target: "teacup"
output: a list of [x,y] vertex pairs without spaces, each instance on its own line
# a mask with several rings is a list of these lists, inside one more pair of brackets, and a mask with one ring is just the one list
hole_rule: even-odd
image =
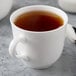
[[[21,59],[24,63],[27,63],[27,66],[33,68],[39,69],[46,68],[50,66],[58,60],[62,53],[64,45],[64,43],[66,36],[66,32],[67,30],[67,34],[69,29],[73,27],[69,25],[68,22],[68,17],[66,13],[60,9],[59,9],[55,7],[44,5],[33,5],[31,6],[27,6],[19,9],[12,14],[10,18],[11,26],[12,24],[13,39],[9,47],[9,52],[11,56]],[[31,31],[22,29],[23,28],[17,27],[14,23],[14,19],[15,21],[16,17],[25,12],[26,13],[28,11],[33,11],[36,10],[40,10],[47,11],[55,13],[60,16],[63,20],[64,21],[63,25],[58,28],[57,28],[53,30],[46,31],[40,32]],[[69,38],[70,37],[71,40],[72,38],[71,34],[68,34]],[[71,31],[73,35],[74,31],[72,28],[73,31]],[[76,37],[74,34],[73,38],[75,38]]]

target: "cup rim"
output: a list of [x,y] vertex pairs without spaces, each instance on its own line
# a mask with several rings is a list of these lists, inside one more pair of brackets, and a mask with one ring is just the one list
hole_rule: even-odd
[[[13,26],[14,24],[14,27],[18,29],[19,30],[20,30],[33,33],[45,33],[52,32],[62,29],[66,24],[67,26],[68,21],[68,17],[66,13],[60,9],[52,6],[46,5],[32,5],[28,6],[25,6],[18,9],[11,14],[10,18],[10,22]],[[18,11],[30,8],[34,8],[32,7],[41,7],[46,8],[44,7],[48,8],[52,9],[50,8],[55,9],[61,12],[65,15],[66,19],[66,21],[64,21],[63,25],[62,25],[55,29],[47,31],[32,31],[24,29],[21,28],[15,25],[13,20],[12,19],[13,17]],[[44,11],[45,11],[45,10],[44,9]],[[15,17],[15,19],[16,19],[16,18]],[[62,17],[62,19],[63,19],[63,18]],[[64,18],[64,20],[65,20],[65,19]]]

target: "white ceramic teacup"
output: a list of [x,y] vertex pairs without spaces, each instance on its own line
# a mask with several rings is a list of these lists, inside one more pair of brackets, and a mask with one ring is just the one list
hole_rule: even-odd
[[[65,13],[61,10],[57,8],[51,6],[43,5],[31,5],[33,6],[28,6],[21,8],[16,11],[11,15],[10,20],[12,27],[13,35],[13,39],[9,47],[9,52],[11,56],[16,57],[20,59],[25,63],[27,63],[27,66],[30,67],[38,69],[46,68],[50,66],[57,60],[58,60],[63,50],[65,37],[66,37],[66,29],[68,25],[69,27],[68,22],[68,18],[66,14],[67,13]],[[58,28],[57,28],[53,30],[41,32],[38,32],[25,30],[16,26],[14,23],[14,21],[16,18],[16,17],[25,12],[25,13],[29,11],[30,13],[30,11],[34,11],[37,10],[41,10],[55,13],[61,17],[62,17],[62,18],[64,22],[64,24]]]

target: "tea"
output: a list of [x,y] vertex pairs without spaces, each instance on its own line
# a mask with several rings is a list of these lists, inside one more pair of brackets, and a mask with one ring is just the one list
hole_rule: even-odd
[[41,32],[42,31],[46,31],[53,30],[63,25],[63,23],[64,23],[62,18],[56,14],[51,12],[43,11],[32,11],[30,12],[24,13],[17,17],[14,22],[16,26],[21,28],[25,30],[34,31]]

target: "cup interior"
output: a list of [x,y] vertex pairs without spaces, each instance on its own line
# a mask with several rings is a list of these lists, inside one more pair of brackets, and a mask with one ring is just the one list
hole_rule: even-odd
[[[63,24],[63,25],[58,28],[56,28],[58,29],[66,25],[68,21],[68,18],[65,12],[55,7],[50,6],[46,5],[31,5],[33,6],[29,6],[23,7],[17,10],[12,14],[10,18],[10,22],[15,25],[14,22],[17,17],[24,13],[30,12],[33,11],[45,11],[57,14],[58,15],[62,18],[64,23]],[[15,26],[18,28],[20,27]],[[53,31],[53,30],[52,29],[52,31]],[[55,29],[55,30],[56,30],[56,29]]]

